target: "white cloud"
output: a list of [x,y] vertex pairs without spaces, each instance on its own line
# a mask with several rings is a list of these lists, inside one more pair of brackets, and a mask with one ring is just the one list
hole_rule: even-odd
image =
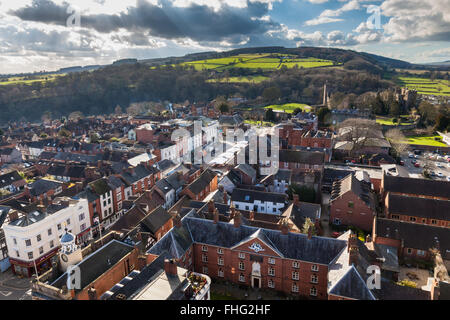
[[342,19],[335,18],[340,16],[344,13],[348,11],[351,11],[360,9],[360,7],[359,0],[350,0],[350,1],[346,3],[341,7],[338,9],[334,10],[330,10],[328,9],[323,11],[317,18],[306,21],[305,24],[307,26],[311,26],[328,23],[342,21],[344,20]]

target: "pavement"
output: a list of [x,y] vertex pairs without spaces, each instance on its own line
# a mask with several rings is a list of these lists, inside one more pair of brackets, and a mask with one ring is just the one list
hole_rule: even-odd
[[0,274],[0,300],[31,300],[31,285],[30,278],[20,278],[16,276],[12,273],[11,269],[10,269]]

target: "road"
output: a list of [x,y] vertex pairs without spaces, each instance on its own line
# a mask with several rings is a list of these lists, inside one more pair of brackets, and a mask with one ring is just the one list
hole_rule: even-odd
[[31,300],[31,284],[29,278],[19,278],[14,275],[10,269],[0,274],[0,300]]

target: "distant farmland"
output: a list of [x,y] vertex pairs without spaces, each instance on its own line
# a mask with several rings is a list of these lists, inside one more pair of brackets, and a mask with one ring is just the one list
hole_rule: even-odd
[[450,96],[450,81],[438,79],[434,80],[422,78],[414,77],[399,77],[397,82],[400,86],[416,90],[419,94],[430,95]]
[[27,77],[13,77],[4,79],[0,79],[0,85],[23,84],[30,84],[36,82],[40,82],[53,81],[58,77],[64,76],[66,74],[49,74],[47,75],[43,75]]
[[198,70],[208,70],[223,71],[228,69],[237,68],[251,69],[274,70],[280,69],[284,66],[288,68],[292,68],[296,67],[301,68],[309,68],[326,67],[338,65],[332,61],[328,60],[313,58],[297,58],[296,56],[292,56],[277,54],[243,54],[222,58],[202,60],[181,63],[182,66],[191,66]]

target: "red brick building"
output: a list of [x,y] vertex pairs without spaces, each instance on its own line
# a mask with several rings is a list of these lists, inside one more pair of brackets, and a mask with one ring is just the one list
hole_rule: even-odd
[[149,254],[158,255],[174,246],[181,249],[177,252],[171,251],[180,266],[205,274],[216,279],[221,279],[242,285],[279,291],[289,294],[321,299],[327,299],[329,265],[340,253],[346,250],[347,245],[346,241],[331,238],[324,238],[296,233],[290,233],[287,228],[282,227],[282,231],[265,229],[247,226],[242,224],[240,213],[237,210],[232,223],[219,222],[218,219],[210,220],[195,218],[188,215],[181,220],[178,216],[174,223],[174,228],[149,250]]
[[209,169],[206,169],[199,177],[183,189],[179,196],[185,195],[194,200],[203,200],[209,193],[217,190],[218,186],[218,178],[216,173]]
[[386,218],[396,220],[442,227],[450,228],[450,201],[444,200],[426,198],[400,195],[388,193],[385,200],[385,214]]
[[333,224],[340,225],[354,226],[362,229],[369,232],[372,229],[373,219],[376,214],[375,208],[376,202],[369,183],[357,179],[354,174],[350,174],[342,180],[333,183],[330,202],[330,219]]

